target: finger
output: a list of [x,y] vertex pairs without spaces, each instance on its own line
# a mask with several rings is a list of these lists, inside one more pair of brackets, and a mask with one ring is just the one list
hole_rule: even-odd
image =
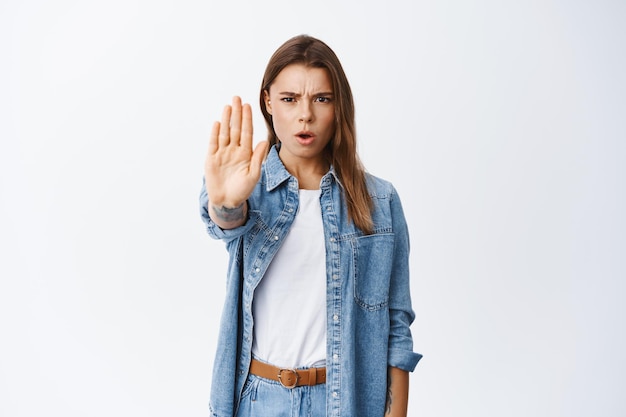
[[220,122],[215,121],[213,125],[211,131],[209,138],[208,154],[211,155],[215,153],[218,149],[218,138],[220,127]]
[[269,142],[266,140],[258,143],[255,148],[251,159],[250,170],[252,172],[258,177],[260,174],[262,163],[264,159],[267,154],[267,151],[269,147]]
[[240,145],[251,151],[252,149],[253,131],[252,112],[250,104],[244,104],[242,111],[242,121],[241,134]]
[[232,112],[230,120],[230,143],[236,145],[240,144],[241,129],[242,109],[242,105],[241,100],[238,96],[234,96],[232,102]]
[[225,106],[222,114],[222,118],[218,138],[219,146],[227,146],[230,141],[230,122],[232,109],[230,105]]

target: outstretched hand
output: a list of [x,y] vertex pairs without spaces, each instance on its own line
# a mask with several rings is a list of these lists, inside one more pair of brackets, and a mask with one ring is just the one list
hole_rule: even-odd
[[207,156],[205,163],[205,179],[210,211],[213,219],[220,227],[229,228],[241,223],[237,217],[232,217],[240,208],[243,212],[245,202],[252,192],[260,177],[261,166],[269,144],[266,140],[261,142],[252,150],[253,134],[252,112],[249,104],[242,105],[240,97],[234,97],[231,105],[225,106],[222,116],[221,122],[215,122],[211,131]]

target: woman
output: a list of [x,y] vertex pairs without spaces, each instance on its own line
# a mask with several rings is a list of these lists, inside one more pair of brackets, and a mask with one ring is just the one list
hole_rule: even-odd
[[236,96],[212,128],[205,168],[205,181],[200,198],[201,214],[210,235],[226,242],[230,257],[225,302],[214,369],[210,407],[214,416],[406,416],[409,374],[422,356],[413,352],[410,325],[415,317],[411,307],[408,266],[409,240],[401,203],[392,184],[366,173],[357,156],[352,92],[338,58],[324,42],[305,35],[290,39],[275,52],[267,66],[261,87],[260,104],[268,129],[268,140],[252,147],[252,110]]

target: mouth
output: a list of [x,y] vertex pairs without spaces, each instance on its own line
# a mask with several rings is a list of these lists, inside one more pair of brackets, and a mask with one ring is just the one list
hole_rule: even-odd
[[303,146],[307,146],[311,145],[314,141],[316,136],[313,132],[309,131],[301,131],[297,133],[296,132],[295,136],[299,144]]
[[303,140],[307,140],[312,138],[315,137],[314,133],[309,131],[301,131],[294,136],[296,136]]

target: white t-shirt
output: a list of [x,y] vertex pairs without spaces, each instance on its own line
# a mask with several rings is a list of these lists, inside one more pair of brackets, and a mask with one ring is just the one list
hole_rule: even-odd
[[279,367],[288,368],[323,366],[326,356],[326,265],[325,248],[320,200],[320,190],[301,190],[299,192],[299,207],[292,226],[264,276],[255,290],[252,309],[254,318],[252,354],[255,358]]

